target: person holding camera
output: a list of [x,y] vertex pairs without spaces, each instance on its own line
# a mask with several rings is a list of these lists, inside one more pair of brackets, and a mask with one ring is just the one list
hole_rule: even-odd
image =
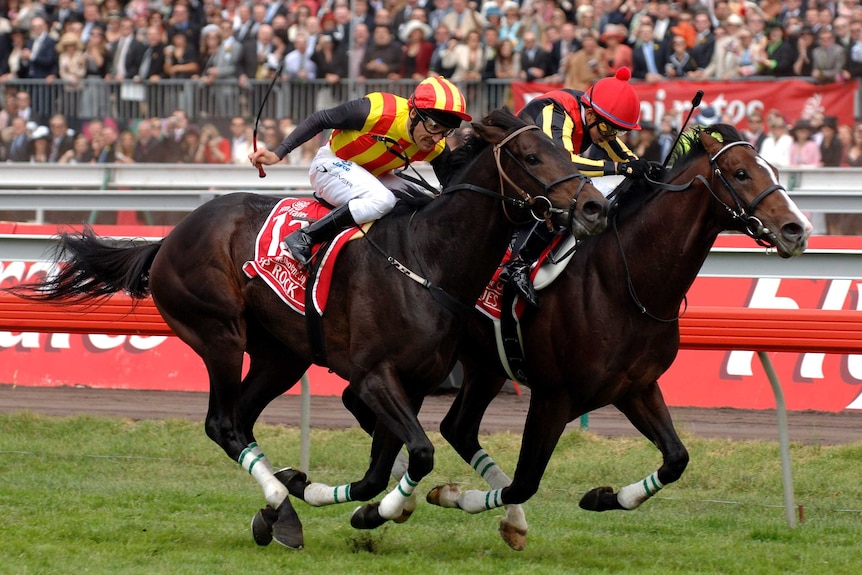
[[209,123],[202,126],[200,143],[195,155],[195,163],[216,164],[227,164],[231,163],[231,144],[226,138],[222,137],[215,125]]

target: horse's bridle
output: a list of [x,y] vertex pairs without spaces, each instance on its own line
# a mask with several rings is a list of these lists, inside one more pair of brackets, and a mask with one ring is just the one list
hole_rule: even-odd
[[[712,185],[703,175],[698,175],[691,181],[686,184],[676,186],[656,181],[647,176],[647,180],[651,185],[672,191],[681,191],[689,188],[695,181],[699,181],[707,188],[714,200],[724,207],[734,220],[741,222],[742,231],[760,245],[764,247],[774,247],[773,234],[754,214],[760,203],[768,196],[777,190],[786,191],[784,187],[778,183],[769,186],[761,192],[750,202],[746,203],[727,178],[718,165],[717,161],[720,156],[728,150],[736,146],[744,146],[756,151],[755,147],[750,143],[744,140],[727,143],[713,155],[709,159],[712,175]],[[714,189],[714,184],[716,177],[728,192],[734,203],[735,207],[729,205],[717,195]]]
[[[544,221],[551,227],[550,217],[556,213],[565,213],[564,209],[554,208],[546,195],[534,197],[520,187],[504,172],[501,162],[501,152],[505,151],[519,167],[544,189],[545,195],[554,186],[574,178],[581,178],[582,180],[568,210],[567,226],[571,229],[578,197],[589,179],[578,172],[564,177],[546,185],[515,158],[513,154],[504,148],[506,144],[525,131],[539,128],[535,125],[530,124],[513,131],[494,146],[493,151],[500,179],[500,188],[498,192],[471,184],[459,184],[445,188],[441,193],[450,193],[460,190],[472,191],[501,200],[504,205],[512,205],[522,209],[530,208],[531,214],[538,221]],[[455,315],[465,316],[472,312],[474,306],[459,301],[421,275],[411,270],[369,239],[372,246],[383,255],[392,266],[407,277],[430,291],[432,298]],[[542,218],[535,215],[534,207],[538,199],[543,199],[547,206]],[[516,198],[505,195],[504,179],[517,191],[521,198]],[[421,268],[422,258],[415,254],[415,248],[408,233],[407,241]],[[375,137],[385,144],[391,144],[385,137]],[[403,174],[397,174],[408,181],[414,181],[411,177],[407,177]],[[405,155],[403,159],[409,165],[409,160]],[[397,155],[397,150],[390,149],[391,152]],[[506,218],[512,220],[507,213]],[[415,211],[411,218],[415,216]]]
[[[496,163],[500,182],[500,194],[505,204],[509,204],[521,208],[529,208],[531,216],[537,221],[544,221],[548,227],[549,231],[555,231],[550,217],[560,214],[567,214],[566,223],[568,229],[572,229],[578,198],[584,187],[591,180],[577,171],[547,184],[540,179],[523,165],[505,146],[509,142],[519,135],[529,130],[540,129],[537,125],[528,124],[510,133],[493,147],[494,158]],[[512,180],[503,168],[501,158],[503,151],[526,174],[543,188],[543,194],[538,196],[532,196]],[[559,184],[567,182],[578,177],[581,181],[567,210],[553,207],[548,195],[553,187]],[[521,196],[521,200],[504,195],[506,182]],[[540,203],[546,207],[538,215],[537,208]],[[514,221],[507,211],[506,216],[510,221]]]
[[[778,190],[787,191],[782,185],[776,183],[768,187],[757,195],[751,202],[746,205],[743,199],[726,177],[718,165],[717,160],[723,153],[735,146],[746,146],[756,151],[755,147],[747,141],[734,141],[726,144],[709,158],[713,182],[712,186],[704,176],[699,174],[690,181],[684,184],[678,185],[655,181],[647,175],[645,179],[655,187],[671,191],[683,191],[689,189],[696,181],[700,181],[718,203],[726,209],[733,219],[742,222],[743,232],[763,247],[774,247],[773,236],[772,232],[762,224],[761,220],[754,215],[756,208],[770,194]],[[631,297],[643,314],[658,322],[669,323],[677,321],[684,315],[687,308],[687,297],[682,298],[685,304],[683,312],[674,317],[668,318],[661,318],[649,312],[639,299],[634,289],[625,255],[614,218],[613,221],[615,232],[622,256],[627,278],[627,283]],[[735,210],[719,197],[714,190],[714,181],[717,177],[727,190],[736,206]]]
[[755,147],[747,141],[730,142],[724,146],[709,159],[714,179],[717,177],[728,191],[735,204],[735,209],[717,197],[711,186],[707,186],[711,194],[731,215],[735,219],[742,223],[744,233],[753,239],[760,245],[764,247],[774,247],[773,234],[754,214],[759,204],[768,196],[778,190],[787,191],[779,182],[769,186],[761,192],[746,206],[743,200],[724,174],[716,162],[719,156],[732,147],[742,145],[756,151]]

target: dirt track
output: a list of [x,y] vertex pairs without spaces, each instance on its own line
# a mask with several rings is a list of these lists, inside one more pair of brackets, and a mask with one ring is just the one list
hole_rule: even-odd
[[[134,419],[186,418],[203,422],[206,413],[208,396],[204,393],[113,390],[63,387],[41,388],[0,385],[0,413],[27,411],[56,416],[79,414],[128,417]],[[756,411],[728,409],[671,408],[678,431],[699,436],[738,439],[778,439],[776,411]],[[820,444],[848,443],[862,440],[862,412],[825,413],[821,412],[789,412],[790,441]],[[483,422],[482,432],[521,431],[529,402],[529,390],[521,396],[504,392],[493,402]],[[314,396],[311,400],[313,427],[335,429],[353,426],[355,422],[337,397]],[[589,415],[590,432],[606,436],[639,435],[629,422],[613,408],[603,408]],[[300,422],[300,398],[296,396],[281,396],[262,413],[261,422],[295,426]],[[428,397],[419,418],[427,430],[437,430],[453,398],[450,394]],[[569,425],[574,428],[580,424],[576,421]]]

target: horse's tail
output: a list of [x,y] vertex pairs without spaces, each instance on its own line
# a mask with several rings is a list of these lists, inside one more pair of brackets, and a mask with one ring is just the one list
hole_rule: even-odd
[[142,299],[150,296],[149,271],[156,254],[162,245],[162,241],[138,244],[128,239],[120,243],[107,241],[99,236],[88,226],[80,233],[61,233],[54,254],[54,261],[59,264],[55,274],[50,274],[43,280],[20,284],[8,290],[18,296],[27,299],[41,301],[83,302],[99,300],[121,291],[136,299]]

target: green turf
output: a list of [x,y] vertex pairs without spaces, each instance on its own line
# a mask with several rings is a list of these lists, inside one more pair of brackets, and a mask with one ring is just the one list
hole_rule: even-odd
[[[475,488],[483,485],[436,433],[431,437],[437,447],[435,472],[418,487],[424,499],[409,522],[366,532],[352,530],[348,521],[355,504],[316,508],[294,502],[304,525],[305,549],[293,552],[277,545],[255,546],[247,524],[264,499],[254,480],[231,461],[204,435],[202,423],[179,421],[138,421],[93,417],[53,418],[23,414],[0,417],[0,573],[5,574],[315,574],[543,574],[646,573],[655,574],[818,573],[855,574],[862,571],[862,443],[838,446],[792,445],[796,501],[803,506],[806,522],[793,531],[785,523],[778,443],[705,440],[683,435],[693,460],[683,478],[634,512],[589,513],[577,507],[581,494],[600,484],[617,488],[647,476],[659,466],[659,453],[642,438],[603,439],[583,432],[566,433],[556,452],[538,494],[525,505],[530,528],[528,546],[522,553],[511,551],[496,534],[501,510],[472,515],[426,505],[423,494],[435,484],[456,480]],[[365,470],[370,440],[359,431],[312,431],[311,479],[336,485],[359,478]],[[257,439],[275,466],[298,464],[299,431],[291,428],[261,426]],[[506,470],[514,470],[520,437],[504,433],[485,438],[486,448]]]

